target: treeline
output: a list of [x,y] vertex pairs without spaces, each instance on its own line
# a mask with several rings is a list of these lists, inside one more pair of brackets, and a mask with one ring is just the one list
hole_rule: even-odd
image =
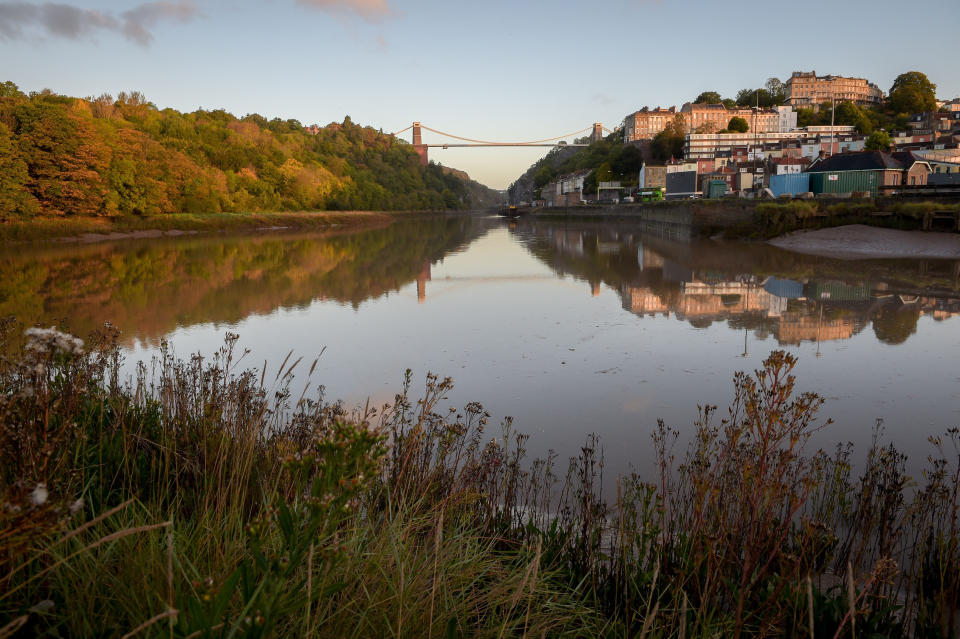
[[309,132],[296,120],[267,119],[255,113],[239,118],[223,110],[199,110],[189,113],[157,108],[137,92],[83,99],[59,95],[47,90],[24,95],[11,81],[0,86],[0,219],[21,219],[36,216],[112,216],[295,210],[386,210],[461,209],[485,205],[494,192],[433,164],[423,167],[410,145],[380,131],[354,124],[349,118]]

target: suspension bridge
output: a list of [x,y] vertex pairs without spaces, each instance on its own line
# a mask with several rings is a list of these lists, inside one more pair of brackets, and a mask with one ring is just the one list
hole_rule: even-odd
[[[583,129],[555,137],[539,140],[516,142],[507,142],[480,140],[456,135],[437,130],[417,122],[414,122],[409,126],[390,135],[398,136],[412,129],[412,144],[419,156],[423,165],[428,163],[428,149],[433,148],[447,149],[452,148],[479,147],[555,147],[559,146],[584,147],[603,138],[604,133],[613,132],[600,124],[596,123]],[[422,137],[423,130],[457,141],[434,144],[424,144]],[[590,132],[589,143],[567,143],[565,140],[582,134]]]

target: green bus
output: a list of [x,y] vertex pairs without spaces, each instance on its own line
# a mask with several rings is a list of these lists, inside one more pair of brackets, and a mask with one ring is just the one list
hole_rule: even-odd
[[664,200],[665,191],[665,187],[649,187],[647,188],[642,188],[638,189],[636,199],[638,201],[660,201]]

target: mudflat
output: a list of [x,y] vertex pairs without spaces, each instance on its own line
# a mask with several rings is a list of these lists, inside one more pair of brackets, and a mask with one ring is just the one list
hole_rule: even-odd
[[849,225],[809,231],[798,231],[770,240],[769,243],[777,247],[801,253],[844,259],[883,258],[911,258],[960,259],[960,234],[917,231],[908,231],[871,227],[863,225]]

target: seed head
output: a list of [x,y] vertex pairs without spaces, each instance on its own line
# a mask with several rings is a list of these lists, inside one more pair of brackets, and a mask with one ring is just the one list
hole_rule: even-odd
[[49,493],[44,483],[39,483],[33,491],[31,492],[30,499],[33,504],[37,506],[41,506],[46,503],[49,496]]

